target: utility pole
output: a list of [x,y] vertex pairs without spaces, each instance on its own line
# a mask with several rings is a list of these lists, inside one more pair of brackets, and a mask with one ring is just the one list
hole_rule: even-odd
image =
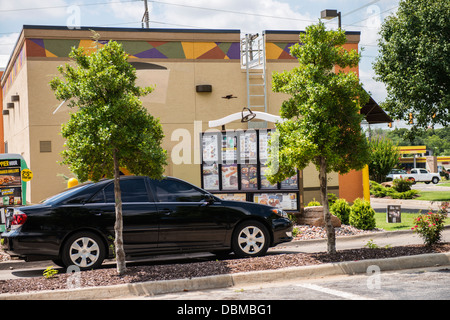
[[144,22],[145,24],[145,28],[149,29],[149,17],[148,6],[148,2],[147,0],[143,0],[145,5],[145,11],[142,20],[142,26],[144,29]]

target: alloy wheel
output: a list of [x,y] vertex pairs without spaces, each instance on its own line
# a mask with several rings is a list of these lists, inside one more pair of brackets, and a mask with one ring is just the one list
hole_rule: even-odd
[[74,241],[70,247],[69,251],[69,255],[72,262],[76,265],[83,268],[90,267],[96,263],[99,258],[100,254],[100,250],[99,245],[94,239],[87,237],[81,237]]
[[266,241],[264,233],[262,230],[255,226],[247,226],[240,231],[238,238],[238,242],[239,246],[244,253],[251,255],[256,255],[264,248]]

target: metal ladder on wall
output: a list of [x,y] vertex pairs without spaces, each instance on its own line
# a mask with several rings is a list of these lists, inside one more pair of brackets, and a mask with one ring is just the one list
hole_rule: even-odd
[[264,35],[260,36],[257,34],[246,34],[244,38],[241,39],[241,69],[246,69],[247,97],[247,108],[254,110],[262,108],[264,112],[267,112],[267,99],[266,76],[266,67],[265,46]]

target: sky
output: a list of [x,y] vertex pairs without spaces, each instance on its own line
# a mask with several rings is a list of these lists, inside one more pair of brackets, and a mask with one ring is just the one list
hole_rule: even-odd
[[[321,11],[325,9],[336,9],[342,13],[342,28],[347,31],[361,31],[360,49],[364,48],[360,65],[360,78],[365,88],[379,104],[385,100],[387,94],[383,84],[374,80],[373,62],[378,54],[377,41],[380,28],[383,20],[396,12],[399,0],[227,0],[165,0],[155,1],[147,0],[149,10],[150,28],[231,29],[240,29],[242,34],[251,33],[261,33],[265,30],[305,30],[305,27],[319,21]],[[5,0],[0,0],[0,69],[5,68],[23,25],[53,25],[75,27],[79,26],[96,27],[140,28],[145,5],[143,0]],[[339,23],[336,19],[324,21],[328,29],[337,29]]]

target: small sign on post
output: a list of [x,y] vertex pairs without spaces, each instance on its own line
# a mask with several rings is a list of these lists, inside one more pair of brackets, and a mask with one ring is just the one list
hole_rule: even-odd
[[401,206],[399,205],[388,205],[387,208],[387,214],[386,219],[388,223],[401,223]]

